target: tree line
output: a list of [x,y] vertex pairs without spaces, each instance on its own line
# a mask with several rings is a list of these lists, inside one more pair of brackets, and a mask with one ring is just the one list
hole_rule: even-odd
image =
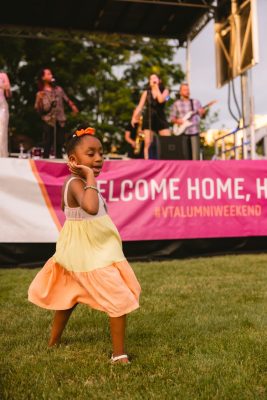
[[1,38],[0,68],[8,73],[12,86],[12,97],[10,101],[10,132],[13,137],[23,135],[31,138],[34,145],[41,141],[41,135],[40,120],[33,107],[37,90],[37,76],[40,69],[44,67],[51,68],[54,73],[57,83],[62,86],[68,95],[78,106],[80,112],[76,117],[69,113],[66,129],[68,135],[78,124],[86,124],[94,126],[105,139],[106,146],[108,151],[112,144],[117,146],[119,151],[123,152],[124,146],[122,139],[125,127],[129,123],[132,112],[139,99],[141,92],[147,84],[148,76],[152,73],[158,73],[167,87],[172,88],[184,79],[184,73],[180,65],[174,60],[176,49],[167,39],[136,37],[125,37],[118,35],[90,35],[78,41],[66,41],[13,38]]

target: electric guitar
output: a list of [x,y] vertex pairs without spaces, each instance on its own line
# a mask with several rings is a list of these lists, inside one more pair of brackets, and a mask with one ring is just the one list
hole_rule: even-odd
[[[182,118],[183,122],[181,125],[175,124],[173,126],[173,134],[176,136],[178,136],[185,132],[186,129],[193,125],[193,124],[190,120],[194,115],[198,114],[198,110],[194,110],[190,111]],[[205,109],[207,109],[217,102],[217,100],[213,100],[203,107]]]

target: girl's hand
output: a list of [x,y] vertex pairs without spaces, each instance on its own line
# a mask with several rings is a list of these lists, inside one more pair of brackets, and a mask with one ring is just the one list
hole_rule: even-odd
[[92,169],[88,167],[83,165],[79,165],[73,162],[70,162],[67,164],[71,173],[75,175],[79,176],[86,179],[89,177],[93,177],[94,175],[93,171]]

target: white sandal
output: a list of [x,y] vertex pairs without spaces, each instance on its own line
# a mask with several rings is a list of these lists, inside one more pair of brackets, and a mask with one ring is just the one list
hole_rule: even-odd
[[[110,360],[112,364],[113,364],[122,359],[123,359],[127,358],[128,360],[128,356],[127,354],[123,354],[118,356],[113,356],[113,353]],[[124,364],[129,364],[130,362],[126,363],[121,363]]]

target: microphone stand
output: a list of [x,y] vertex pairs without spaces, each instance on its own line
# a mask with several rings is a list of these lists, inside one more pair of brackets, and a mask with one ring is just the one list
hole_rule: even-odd
[[152,135],[152,120],[151,109],[152,93],[151,89],[149,86],[148,93],[148,118],[149,126],[150,144],[148,150],[148,159],[150,159],[151,150],[152,142],[153,144]]
[[57,121],[55,120],[53,131],[55,132],[53,132],[54,134],[54,155],[56,160],[57,157],[56,152],[57,152],[56,148],[57,144],[57,138],[56,140],[57,130],[57,126],[56,128]]
[[[54,141],[54,156],[56,160],[57,156],[57,154],[56,156],[57,150],[57,124],[56,113],[56,109],[57,103],[55,106],[55,120],[53,129]],[[52,88],[55,99],[56,102],[57,100],[56,101],[55,90],[55,79],[53,82]]]
[[151,140],[149,148],[149,159],[157,159],[159,158],[158,153],[158,134],[152,130],[152,101],[153,99],[152,90],[150,87],[148,90],[148,112],[149,128],[150,140]]

